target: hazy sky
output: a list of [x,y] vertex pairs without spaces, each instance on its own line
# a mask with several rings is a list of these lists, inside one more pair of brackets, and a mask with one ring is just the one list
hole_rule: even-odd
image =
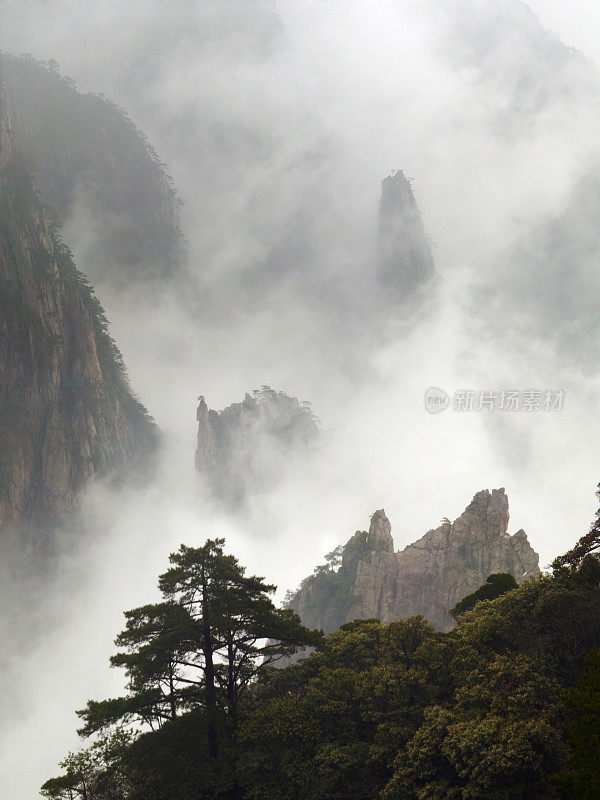
[[[13,679],[21,722],[0,733],[0,770],[10,800],[28,800],[75,739],[72,709],[118,688],[118,676],[104,668],[124,608],[147,601],[170,548],[223,533],[241,560],[285,589],[294,587],[330,549],[367,524],[373,509],[386,507],[399,548],[463,509],[477,490],[506,486],[511,505],[511,532],[524,527],[544,566],[585,532],[596,506],[599,366],[600,149],[598,144],[600,13],[594,3],[502,0],[329,0],[224,4],[130,0],[22,2],[1,3],[1,49],[57,61],[82,89],[102,92],[123,106],[158,150],[183,200],[182,220],[189,243],[191,281],[202,299],[193,314],[166,291],[160,298],[115,290],[97,274],[94,279],[137,392],[170,438],[160,478],[143,492],[110,493],[98,486],[85,500],[81,515],[97,544],[66,560],[62,587],[48,602],[54,616],[65,616],[64,627],[47,635]],[[311,401],[328,429],[322,449],[308,463],[292,463],[278,490],[257,498],[244,518],[229,518],[209,508],[199,492],[193,474],[195,398],[201,392],[215,409],[242,399],[244,392],[264,383]],[[380,181],[394,168],[410,176],[434,250],[438,279],[416,318],[394,320],[376,297],[374,256]],[[565,389],[565,410],[546,414],[425,413],[422,394],[431,385],[447,389]],[[66,239],[85,271],[85,220],[76,213],[66,226]]]
[[600,9],[594,0],[531,0],[528,4],[537,14],[542,25],[546,28],[556,32],[564,43],[579,50],[597,63],[600,63],[600,43],[598,39],[598,31],[600,27]]

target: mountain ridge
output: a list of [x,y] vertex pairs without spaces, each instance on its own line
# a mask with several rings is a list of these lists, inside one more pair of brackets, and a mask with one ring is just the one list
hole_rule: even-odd
[[441,630],[448,630],[455,625],[449,611],[457,602],[480,587],[491,573],[511,573],[518,583],[540,574],[538,556],[531,547],[522,528],[511,536],[508,532],[508,499],[503,489],[479,491],[462,514],[453,523],[446,521],[400,551],[395,552],[390,523],[382,508],[372,515],[369,531],[358,531],[332,555],[329,568],[318,568],[314,574],[303,581],[298,591],[290,596],[287,605],[299,614],[305,625],[331,631],[354,619],[378,618],[384,623],[414,615],[423,615]]

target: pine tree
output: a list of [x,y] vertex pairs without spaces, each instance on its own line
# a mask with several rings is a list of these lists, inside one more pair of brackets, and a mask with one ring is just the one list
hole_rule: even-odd
[[269,596],[276,589],[258,576],[247,576],[236,557],[223,553],[224,539],[208,540],[201,548],[182,547],[170,556],[171,568],[158,578],[164,602],[140,607],[124,613],[128,623],[115,642],[121,651],[111,658],[111,665],[125,668],[128,676],[128,696],[101,701],[89,701],[85,709],[77,713],[85,721],[80,733],[86,736],[119,724],[144,723],[154,729],[186,710],[200,707],[206,711],[209,755],[214,759],[219,753],[219,729],[234,731],[237,725],[239,700],[261,669],[296,651],[317,642],[319,635],[304,628],[294,611],[276,608]]
[[[565,554],[555,559],[552,563],[553,573],[558,576],[576,572],[582,566],[583,561],[587,559],[587,564],[590,565],[590,557],[597,560],[600,549],[600,508],[596,513],[596,518],[593,523],[588,534],[582,537],[572,549]],[[596,491],[596,495],[600,500],[600,483]]]

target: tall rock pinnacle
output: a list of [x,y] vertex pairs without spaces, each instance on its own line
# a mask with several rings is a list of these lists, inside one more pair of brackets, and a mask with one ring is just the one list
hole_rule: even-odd
[[378,266],[381,280],[385,287],[402,295],[409,294],[416,288],[429,280],[434,274],[434,262],[421,217],[410,183],[401,171],[395,171],[383,180],[379,212],[378,257]]

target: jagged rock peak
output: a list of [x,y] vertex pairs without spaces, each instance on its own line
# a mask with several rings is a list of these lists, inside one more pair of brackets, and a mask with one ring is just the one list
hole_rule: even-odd
[[416,203],[410,182],[405,176],[403,170],[394,170],[382,180],[382,197],[381,199],[383,211],[396,211],[400,209],[411,208],[417,209]]
[[394,541],[391,534],[391,524],[385,513],[384,508],[375,512],[371,517],[367,544],[374,550],[380,550],[390,552],[394,552]]
[[204,397],[200,395],[196,416],[198,427],[196,457],[196,470],[206,478],[214,495],[228,506],[240,506],[249,491],[263,491],[278,480],[288,461],[317,439],[320,433],[319,424],[308,403],[300,403],[298,399],[265,386],[251,394],[246,393],[243,401],[229,406],[220,411],[209,409]]
[[504,520],[507,528],[509,516],[508,512],[509,506],[508,499],[504,487],[490,491],[486,489],[475,494],[471,502],[464,513],[481,511],[488,515],[496,515],[499,520]]
[[336,573],[324,573],[307,578],[290,601],[290,607],[296,611],[307,625],[333,630],[345,622],[358,618],[378,618],[385,622],[417,614],[425,616],[441,630],[447,630],[455,624],[449,612],[459,600],[480,587],[492,573],[511,573],[519,583],[540,573],[538,556],[531,547],[522,528],[512,536],[508,535],[509,507],[506,492],[502,488],[491,491],[484,490],[476,494],[463,513],[452,523],[448,520],[399,552],[394,552],[390,522],[382,509],[372,515],[369,533],[357,531],[343,548],[340,570]]
[[507,535],[509,519],[509,505],[507,496],[504,487],[490,491],[486,489],[475,494],[471,502],[465,510],[455,521],[451,527],[451,533],[459,535],[464,531],[473,534],[477,529],[484,535],[491,538],[497,538]]
[[407,294],[429,280],[434,274],[434,261],[421,217],[413,192],[411,184],[402,171],[394,171],[383,180],[379,212],[378,258],[380,277],[385,286],[402,294]]

